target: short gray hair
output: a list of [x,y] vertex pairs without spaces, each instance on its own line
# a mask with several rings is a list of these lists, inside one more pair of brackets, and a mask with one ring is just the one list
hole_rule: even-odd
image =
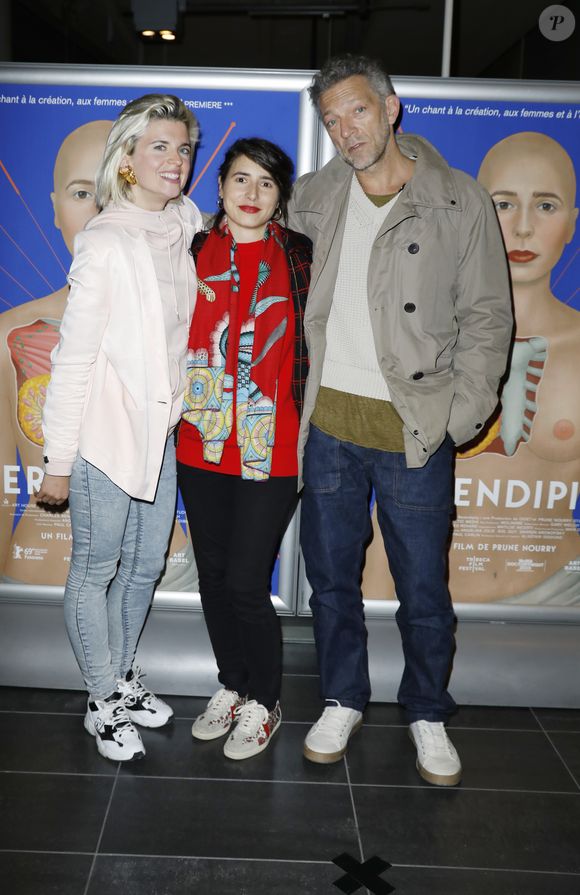
[[311,102],[319,110],[320,100],[323,93],[340,82],[348,78],[359,75],[366,77],[373,91],[383,100],[388,96],[395,93],[390,77],[384,71],[379,62],[363,55],[354,55],[349,53],[329,59],[314,77],[311,85],[308,89]]
[[199,125],[193,112],[177,96],[164,94],[147,94],[130,102],[124,107],[112,128],[105,148],[104,157],[96,176],[96,203],[101,209],[111,202],[117,203],[129,197],[129,184],[118,174],[123,156],[132,154],[136,143],[143,135],[151,120],[164,119],[182,122],[187,126],[192,150],[199,137]]

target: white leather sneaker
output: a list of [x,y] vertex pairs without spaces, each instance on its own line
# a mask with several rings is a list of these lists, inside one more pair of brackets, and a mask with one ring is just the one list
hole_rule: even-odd
[[410,725],[409,734],[417,749],[417,757],[416,766],[421,778],[432,784],[442,786],[453,786],[460,782],[462,774],[462,766],[457,752],[448,736],[443,722],[432,722],[420,720]]
[[306,737],[304,744],[303,753],[306,758],[315,763],[332,763],[340,760],[346,751],[349,739],[362,725],[362,712],[342,706],[337,701],[335,705],[327,706],[320,718],[312,727]]

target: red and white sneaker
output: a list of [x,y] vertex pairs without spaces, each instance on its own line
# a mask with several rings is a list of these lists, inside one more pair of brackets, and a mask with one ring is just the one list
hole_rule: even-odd
[[247,697],[242,697],[235,691],[221,688],[210,699],[204,712],[195,719],[192,726],[192,737],[202,740],[212,740],[220,737],[229,732],[233,724],[235,711],[247,702]]
[[273,735],[278,729],[281,723],[281,711],[279,703],[269,712],[265,707],[254,700],[250,700],[235,710],[236,725],[224,745],[224,756],[236,760],[246,759],[262,752],[268,745]]

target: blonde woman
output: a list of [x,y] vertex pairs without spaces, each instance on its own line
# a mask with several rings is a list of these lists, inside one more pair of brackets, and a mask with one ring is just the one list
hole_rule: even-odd
[[179,418],[185,384],[187,340],[196,291],[195,268],[188,248],[202,221],[198,209],[182,194],[191,170],[192,150],[198,136],[198,123],[184,104],[175,96],[151,94],[132,101],[124,108],[111,131],[97,178],[97,204],[102,210],[76,238],[74,260],[69,277],[71,289],[52,363],[52,373],[43,414],[45,476],[36,497],[39,504],[60,505],[69,499],[73,540],[71,566],[65,590],[65,618],[69,637],[89,694],[85,725],[103,756],[117,762],[142,757],[146,751],[136,726],[160,727],[172,717],[172,709],[142,685],[140,669],[133,667],[135,651],[157,581],[163,569],[175,512],[176,490],[174,428]]

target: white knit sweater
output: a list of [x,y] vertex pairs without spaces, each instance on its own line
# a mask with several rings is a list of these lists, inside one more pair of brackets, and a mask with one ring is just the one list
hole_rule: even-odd
[[385,205],[378,207],[366,196],[356,177],[353,175],[343,241],[333,300],[326,331],[327,345],[323,367],[321,385],[347,393],[390,401],[389,389],[379,368],[371,326],[368,304],[367,281],[370,254],[378,229],[397,200],[398,194]]

